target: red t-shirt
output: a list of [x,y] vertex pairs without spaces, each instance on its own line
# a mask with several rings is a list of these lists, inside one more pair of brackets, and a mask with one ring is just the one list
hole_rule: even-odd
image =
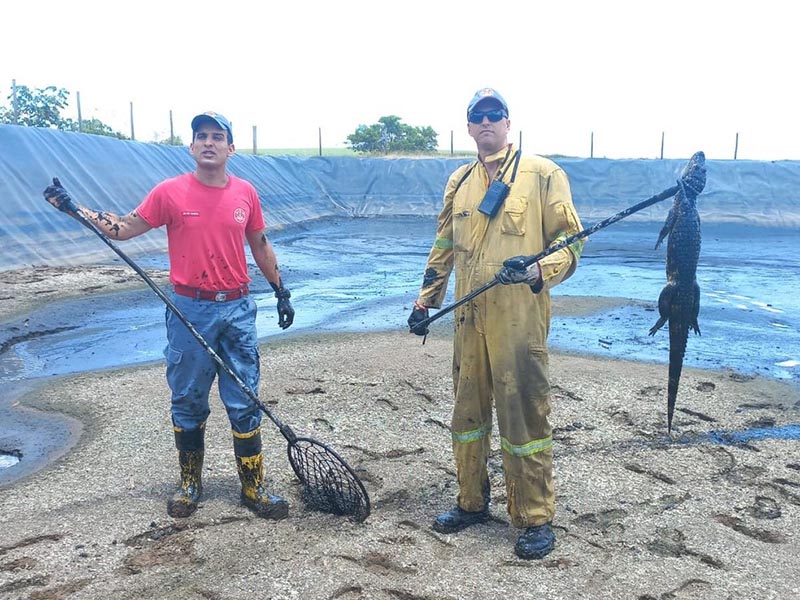
[[170,265],[170,280],[173,285],[181,285],[208,290],[233,290],[249,282],[244,244],[246,232],[263,230],[265,226],[261,207],[256,190],[248,181],[229,175],[225,188],[211,187],[199,182],[192,172],[162,182],[155,186],[137,208],[137,212],[153,229],[166,224]]

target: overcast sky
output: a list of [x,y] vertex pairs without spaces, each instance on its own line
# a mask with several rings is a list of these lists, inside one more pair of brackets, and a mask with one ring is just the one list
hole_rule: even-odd
[[509,103],[512,134],[530,153],[590,156],[592,131],[594,156],[613,158],[658,158],[663,131],[665,158],[686,158],[699,149],[713,159],[732,158],[739,133],[738,159],[800,159],[800,98],[797,70],[800,40],[792,2],[768,0],[758,2],[685,0],[645,1],[510,0],[506,2],[459,0],[339,0],[227,1],[141,0],[126,2],[41,1],[3,3],[0,42],[0,104],[8,107],[12,81],[35,89],[53,85],[70,90],[72,103],[64,115],[77,119],[76,92],[80,92],[82,118],[95,118],[128,135],[132,101],[136,138],[145,142],[168,137],[171,109],[176,133],[189,142],[191,117],[206,110],[220,111],[232,121],[237,147],[251,148],[254,125],[262,148],[315,148],[321,128],[323,147],[342,147],[359,124],[373,124],[383,115],[397,115],[409,126],[431,126],[439,134],[439,150],[449,151],[452,130],[455,150],[475,149],[466,132],[466,105],[478,87],[495,86]]

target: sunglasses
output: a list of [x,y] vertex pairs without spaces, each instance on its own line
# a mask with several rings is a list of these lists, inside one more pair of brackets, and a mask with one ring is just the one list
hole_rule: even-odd
[[479,124],[483,122],[484,117],[487,117],[491,123],[495,123],[506,117],[507,119],[507,115],[505,111],[501,109],[493,109],[495,110],[483,111],[474,111],[468,115],[468,122],[475,124]]

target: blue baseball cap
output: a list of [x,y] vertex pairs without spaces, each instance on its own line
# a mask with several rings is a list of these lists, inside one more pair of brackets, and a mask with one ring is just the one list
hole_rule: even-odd
[[477,91],[469,103],[467,111],[467,116],[469,116],[477,106],[480,103],[487,100],[495,100],[505,112],[507,116],[509,112],[507,104],[503,97],[493,88],[483,88]]
[[209,122],[218,126],[228,132],[228,140],[229,144],[233,143],[232,129],[229,121],[221,114],[212,111],[208,111],[192,118],[191,127],[194,134],[202,124]]

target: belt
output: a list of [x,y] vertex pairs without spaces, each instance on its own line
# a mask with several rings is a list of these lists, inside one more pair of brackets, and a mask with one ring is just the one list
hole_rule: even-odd
[[249,294],[249,287],[245,284],[236,289],[230,290],[223,290],[219,291],[207,290],[180,285],[175,285],[174,290],[176,294],[201,300],[206,300],[218,302],[225,302],[237,300]]

